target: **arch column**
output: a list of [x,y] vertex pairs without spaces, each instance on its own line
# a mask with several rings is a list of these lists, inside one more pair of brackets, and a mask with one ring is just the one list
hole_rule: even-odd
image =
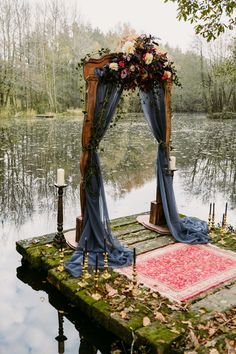
[[85,175],[90,152],[89,147],[92,129],[93,123],[96,100],[97,88],[99,79],[94,73],[95,68],[100,68],[111,61],[112,55],[106,55],[99,59],[90,59],[84,66],[84,78],[86,82],[85,107],[85,111],[83,123],[82,134],[81,138],[82,148],[82,152],[80,160],[80,173],[81,177],[80,186],[80,195],[81,215],[76,218],[76,228],[75,241],[79,243],[81,233],[83,228],[83,224],[85,208],[86,199],[85,190]]
[[[156,200],[152,202],[151,201],[150,212],[149,223],[155,225],[158,232],[158,226],[161,226],[160,232],[166,224],[166,223],[162,202],[159,187],[157,187],[156,194]],[[171,95],[172,83],[168,83],[165,87],[165,105],[166,127],[166,138],[167,150],[168,158],[170,155],[170,151],[171,129]]]

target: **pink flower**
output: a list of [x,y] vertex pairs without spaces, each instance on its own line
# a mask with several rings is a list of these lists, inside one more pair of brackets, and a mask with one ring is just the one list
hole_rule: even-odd
[[173,74],[169,71],[164,71],[164,73],[162,77],[162,80],[170,80],[172,75]]
[[121,72],[121,78],[123,79],[127,77],[128,73],[128,69],[123,69]]

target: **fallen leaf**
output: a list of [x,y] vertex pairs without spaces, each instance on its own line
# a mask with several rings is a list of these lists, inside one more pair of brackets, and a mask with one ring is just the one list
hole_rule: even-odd
[[187,324],[189,328],[193,329],[192,322],[188,320],[189,321],[180,321],[184,324]]
[[227,321],[227,318],[225,314],[220,312],[217,312],[215,315],[215,320],[220,323],[223,323]]
[[174,311],[174,310],[178,310],[182,307],[179,305],[175,305],[167,304],[167,307]]
[[201,314],[205,314],[206,312],[206,310],[204,309],[199,309],[199,311]]
[[229,354],[235,354],[236,352],[236,342],[234,340],[230,340],[226,338],[225,337],[226,349],[227,349]]
[[195,348],[199,347],[199,343],[198,339],[192,329],[190,329],[189,332],[189,338],[194,346]]
[[158,294],[156,293],[152,293],[152,297],[154,298],[158,298]]
[[107,283],[105,285],[106,290],[108,294],[106,294],[110,297],[112,297],[118,294],[118,291],[111,286]]
[[207,348],[211,347],[215,347],[217,341],[218,340],[214,339],[210,341],[208,341],[205,343],[205,347],[209,347]]
[[150,325],[151,321],[150,321],[149,317],[145,316],[143,319],[143,326],[145,327],[149,325]]
[[155,311],[154,313],[155,319],[159,320],[161,323],[166,323],[167,321],[161,312]]
[[[223,239],[222,239],[217,242],[223,245],[226,243]],[[217,352],[218,354],[218,351]],[[214,353],[213,352],[213,354],[214,354]]]
[[212,348],[211,350],[210,348],[209,354],[220,354],[218,350],[214,348]]
[[122,319],[125,319],[127,316],[127,312],[123,310],[123,311],[120,312],[120,315]]
[[180,334],[180,331],[175,328],[170,329],[171,332],[178,334]]
[[210,336],[214,335],[217,330],[216,328],[209,328],[208,333],[209,333],[209,337]]

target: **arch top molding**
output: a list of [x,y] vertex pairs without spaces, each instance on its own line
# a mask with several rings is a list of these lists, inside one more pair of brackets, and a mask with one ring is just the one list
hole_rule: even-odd
[[104,55],[100,58],[90,58],[84,65],[83,71],[84,75],[84,79],[87,81],[91,76],[95,76],[94,73],[94,69],[97,68],[101,68],[105,65],[111,62],[113,57],[114,57],[114,54],[108,54]]
[[[99,58],[90,58],[84,65],[83,70],[84,78],[87,84],[86,89],[85,107],[86,107],[85,119],[91,122],[94,114],[95,103],[97,84],[99,79],[94,73],[95,68],[101,68],[105,65],[111,62],[115,55],[115,53],[109,53],[111,54],[106,54]],[[166,124],[166,143],[169,144],[171,137],[171,92],[173,84],[172,82],[167,82],[164,87],[165,93],[165,102]],[[88,139],[84,139],[82,135],[82,142]]]

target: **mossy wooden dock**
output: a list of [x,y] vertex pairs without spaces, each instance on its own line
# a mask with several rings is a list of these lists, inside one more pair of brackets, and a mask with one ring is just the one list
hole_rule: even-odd
[[[218,300],[217,311],[223,312],[230,330],[219,333],[219,347],[225,339],[230,341],[236,334],[236,329],[232,331],[230,319],[236,308],[236,300],[233,296],[236,286],[233,281],[211,290],[194,299],[191,303],[183,304],[172,303],[158,294],[140,285],[140,293],[134,297],[129,281],[122,275],[114,271],[111,272],[111,278],[107,280],[99,278],[99,292],[102,296],[101,300],[96,301],[92,296],[94,292],[93,277],[86,288],[81,288],[78,284],[78,279],[71,277],[61,266],[62,260],[60,251],[54,247],[52,242],[55,234],[50,234],[16,242],[16,249],[33,268],[46,272],[48,282],[58,289],[68,300],[83,311],[88,317],[96,319],[97,323],[113,333],[130,345],[135,344],[137,348],[142,348],[140,353],[181,353],[188,344],[192,340],[194,349],[198,344],[198,353],[209,353],[204,344],[204,335],[207,339],[208,331],[207,327],[203,328],[202,322],[210,321],[214,324],[215,309],[214,305]],[[136,222],[136,215],[112,220],[112,228],[114,233],[123,244],[136,248],[138,254],[175,242],[171,236],[162,236],[145,228]],[[232,250],[236,250],[236,236],[234,232],[226,232],[222,234],[220,230],[216,230],[213,235],[213,242]],[[71,257],[73,250],[68,247],[64,251],[64,257],[63,261]],[[218,341],[216,337],[214,344],[218,349]],[[222,295],[225,301],[221,302]]]

